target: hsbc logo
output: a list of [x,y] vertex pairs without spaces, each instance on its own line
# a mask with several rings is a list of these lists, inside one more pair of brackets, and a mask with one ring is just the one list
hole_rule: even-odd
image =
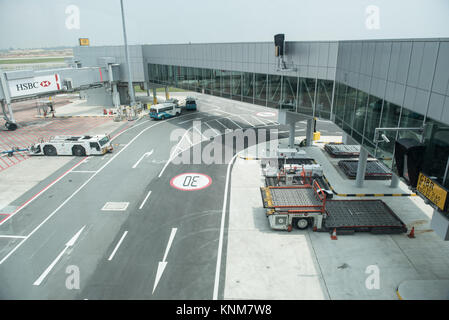
[[47,80],[44,80],[40,82],[37,81],[33,82],[28,82],[17,84],[16,83],[16,87],[17,91],[22,91],[26,90],[39,89],[39,86],[45,88],[50,86],[51,84],[51,82]]
[[[26,83],[16,84],[17,91],[21,91],[33,89],[38,89],[39,87],[39,83],[37,82],[28,82]],[[43,83],[42,81],[41,83]]]
[[44,93],[53,91],[57,91],[61,90],[60,79],[58,74],[50,75],[40,76],[22,79],[12,79],[8,81],[9,85],[10,93],[12,97],[24,96],[28,95]]

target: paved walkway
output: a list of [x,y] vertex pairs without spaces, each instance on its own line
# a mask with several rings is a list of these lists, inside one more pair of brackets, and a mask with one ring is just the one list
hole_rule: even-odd
[[[264,185],[259,160],[245,160],[238,158],[233,168],[232,175],[226,264],[225,299],[398,299],[397,290],[404,281],[417,280],[424,280],[421,292],[428,290],[429,282],[449,279],[449,242],[441,240],[430,228],[430,220],[434,210],[418,197],[379,197],[396,213],[409,229],[414,226],[416,238],[410,239],[406,234],[390,235],[375,235],[368,233],[357,233],[353,235],[339,236],[337,241],[332,241],[328,233],[315,232],[311,230],[275,231],[270,229],[262,204],[259,187]],[[325,174],[334,180],[335,187],[352,192],[354,181],[341,177],[335,168],[318,147],[311,147],[306,150],[323,165]],[[369,183],[365,190],[386,192],[389,188],[385,181],[377,181],[378,185]],[[404,293],[404,299],[412,295]],[[250,149],[249,153],[256,153],[254,149]]]

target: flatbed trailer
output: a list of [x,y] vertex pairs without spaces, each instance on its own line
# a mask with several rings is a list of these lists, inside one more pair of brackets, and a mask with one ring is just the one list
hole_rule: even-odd
[[309,185],[301,186],[275,187],[262,187],[261,190],[262,199],[271,228],[277,230],[286,230],[291,231],[293,226],[299,229],[306,229],[309,225],[313,226],[314,231],[331,232],[335,229],[338,234],[352,234],[356,232],[370,232],[374,234],[395,234],[407,232],[406,226],[394,212],[381,200],[326,200],[326,196],[315,179],[313,187]]
[[328,231],[336,230],[338,234],[351,234],[357,232],[369,232],[377,234],[394,234],[407,232],[407,227],[393,211],[381,200],[332,200],[327,202],[326,207],[327,216],[324,222],[324,228]]
[[[391,179],[392,175],[389,169],[378,160],[368,160],[366,165],[365,180],[387,180]],[[338,165],[349,179],[356,179],[358,163],[358,160],[339,160]]]
[[359,157],[360,151],[360,145],[353,145],[337,144],[329,143],[324,146],[325,151],[327,151],[330,156],[336,158],[354,158]]
[[321,229],[323,217],[325,213],[326,198],[326,194],[320,187],[315,180],[312,185],[273,187],[262,187],[261,191],[264,207],[267,208],[267,215],[270,225],[274,229],[291,231],[292,226],[302,229],[306,229],[309,225],[313,225],[313,229]]

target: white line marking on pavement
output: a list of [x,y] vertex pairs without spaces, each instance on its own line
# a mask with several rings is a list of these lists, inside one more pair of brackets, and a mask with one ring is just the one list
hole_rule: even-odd
[[83,171],[79,170],[81,171],[71,171],[71,173],[94,173],[97,171]]
[[228,164],[225,186],[224,195],[224,200],[222,209],[222,213],[220,229],[219,243],[218,247],[217,260],[215,276],[214,288],[213,295],[213,300],[217,300],[218,298],[219,281],[220,275],[221,263],[223,244],[224,229],[225,219],[225,215],[227,206],[228,192],[231,166],[238,154],[237,152]]
[[68,174],[84,162],[87,162],[88,157],[86,157],[70,169],[43,189],[29,200],[26,202],[14,212],[1,222],[0,221],[0,226],[10,219],[16,214],[18,213],[36,199],[43,193],[47,190],[52,186],[58,182]]
[[243,117],[240,115],[235,115],[247,123],[252,127],[255,126]]
[[164,271],[167,264],[166,260],[171,246],[174,238],[177,231],[177,228],[172,228],[170,236],[164,255],[163,260],[159,262],[157,271],[154,285],[153,290],[153,294]]
[[190,119],[182,122],[177,123],[179,124],[183,124],[188,122],[191,121],[199,120],[205,118],[203,117],[199,118]]
[[218,119],[215,119],[216,123],[217,122],[226,129],[232,130],[231,129],[222,124]]
[[139,210],[141,210],[149,197],[151,195],[152,191],[150,190],[144,199],[139,208]]
[[206,122],[204,123],[212,130],[216,133],[216,136],[219,136],[221,133],[217,130],[212,127]]
[[85,226],[83,226],[65,245],[65,247],[61,252],[56,258],[47,268],[41,275],[32,285],[39,286],[46,277],[57,263],[63,255],[68,248],[73,246],[79,237],[83,230],[84,230]]
[[[145,132],[153,127],[161,124],[170,120],[171,119],[166,119],[168,120],[163,120],[143,129],[133,138],[120,150],[110,159],[98,170],[92,175],[76,190],[65,200],[45,219],[29,233],[23,241],[22,241],[15,247],[0,261],[0,265],[4,263],[15,251],[19,248],[38,230],[69,201],[85,187],[90,181],[126,149]],[[7,220],[5,219],[3,222]]]
[[149,152],[144,153],[140,159],[134,164],[132,168],[133,168],[133,169],[137,167],[137,166],[143,159],[144,158],[150,156],[153,152],[154,150],[153,149]]
[[22,236],[6,235],[0,235],[0,238],[22,238],[22,239],[26,238],[26,236]]
[[209,140],[205,135],[204,137],[204,135],[197,127],[193,127],[193,129],[195,129],[202,137],[202,139]]
[[231,122],[235,124],[235,125],[241,129],[243,129],[243,128],[229,117],[225,118],[231,121]]
[[158,176],[160,178],[168,165],[174,158],[176,156],[182,152],[184,151],[181,151],[175,154],[175,152],[178,148],[181,143],[185,137],[189,140],[189,141],[192,146],[192,143],[188,137],[187,136],[187,135],[190,130],[189,128],[182,137],[176,146],[173,152],[170,156],[163,168]]
[[266,125],[268,124],[265,122],[264,122],[258,118],[252,115],[251,116],[252,118],[260,122],[261,124]]
[[111,261],[113,258],[115,254],[122,242],[126,236],[128,232],[129,231],[125,231],[117,244],[113,251],[108,259],[108,261]]

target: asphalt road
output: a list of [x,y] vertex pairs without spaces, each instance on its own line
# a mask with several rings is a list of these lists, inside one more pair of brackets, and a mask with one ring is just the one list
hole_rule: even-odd
[[[169,159],[177,152],[189,152],[191,158],[199,145],[204,146],[211,142],[200,135],[208,128],[221,135],[228,129],[245,129],[254,126],[261,128],[278,128],[281,132],[289,129],[276,124],[277,117],[263,117],[256,114],[262,111],[276,111],[252,105],[200,95],[198,112],[185,112],[179,117],[163,121],[150,121],[147,116],[114,138],[115,151],[102,157],[75,158],[67,165],[14,202],[16,212],[0,223],[0,299],[209,299],[222,297],[225,265],[221,263],[217,273],[217,260],[226,261],[226,223],[223,224],[223,206],[227,181],[228,163],[214,164],[175,164]],[[209,176],[212,182],[207,188],[194,191],[179,190],[170,185],[171,179],[180,174],[193,172]],[[170,136],[175,129],[189,130],[194,134],[183,136],[181,141],[171,141]],[[124,203],[124,211],[101,210],[109,202]],[[305,135],[305,124],[298,124],[297,135]],[[202,125],[198,130],[192,128],[194,119],[201,119]],[[329,124],[318,123],[318,129]],[[200,143],[192,147],[195,141]]]

